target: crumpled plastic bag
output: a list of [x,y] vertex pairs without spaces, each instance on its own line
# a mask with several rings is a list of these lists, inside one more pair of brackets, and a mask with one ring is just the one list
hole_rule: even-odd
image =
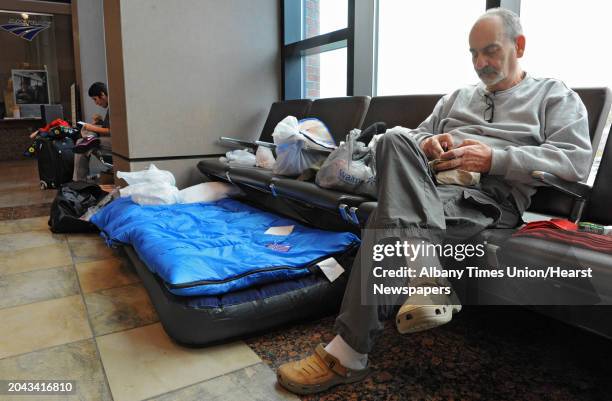
[[231,151],[227,152],[225,157],[220,157],[220,162],[228,162],[232,165],[247,166],[251,167],[256,165],[256,156],[250,152],[246,149],[243,150],[241,149]]
[[323,122],[317,119],[306,119],[298,121],[294,116],[288,116],[278,123],[272,135],[274,143],[277,145],[276,150],[277,156],[273,171],[276,174],[291,176],[296,176],[308,169],[319,165],[326,159],[327,154],[316,151],[328,151],[336,148],[335,142],[331,134]]
[[[436,182],[439,184],[452,185],[469,186],[473,186],[479,184],[481,176],[479,172],[471,172],[455,168],[455,169],[439,171],[435,172]],[[440,159],[436,159],[429,162],[429,164],[435,171],[435,165],[444,161]]]
[[128,186],[119,190],[121,197],[131,196],[133,201],[141,205],[149,205],[172,204],[179,202],[178,194],[179,190],[175,185],[176,181],[174,175],[169,171],[159,170],[153,163],[145,170],[130,172],[117,172],[117,177],[125,180],[128,184]]
[[131,185],[124,188],[120,189],[120,193],[121,197],[131,196],[132,201],[141,205],[166,205],[178,203],[180,199],[179,196],[179,191],[177,187],[163,182],[143,182]]
[[256,166],[261,167],[267,169],[273,169],[276,161],[271,148],[264,146],[259,146],[257,149],[255,156],[256,156]]
[[125,172],[117,171],[117,177],[123,179],[130,185],[147,182],[152,183],[165,183],[169,185],[175,185],[176,183],[174,175],[170,171],[160,170],[153,164],[149,165],[148,169],[134,172]]
[[178,195],[180,203],[190,203],[213,202],[228,197],[241,194],[240,189],[230,184],[218,182],[208,182],[199,184],[180,190]]
[[188,187],[180,191],[174,184],[175,180],[171,172],[157,169],[154,165],[150,165],[148,169],[140,171],[127,173],[118,171],[117,176],[125,179],[130,185],[119,190],[120,197],[131,197],[132,201],[141,205],[167,205],[181,203],[213,202],[226,197],[241,194],[240,190],[232,185],[223,183],[215,182],[204,183]]
[[385,123],[375,123],[362,132],[358,129],[352,130],[347,136],[345,142],[341,142],[338,148],[329,155],[317,173],[315,183],[321,187],[339,190],[345,192],[375,197],[377,194],[375,152],[378,141],[386,129]]

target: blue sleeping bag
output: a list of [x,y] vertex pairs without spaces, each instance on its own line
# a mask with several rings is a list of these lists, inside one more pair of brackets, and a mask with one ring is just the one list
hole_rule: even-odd
[[[100,229],[108,244],[131,244],[147,267],[164,281],[169,291],[181,296],[218,295],[273,281],[287,280],[308,275],[319,261],[342,254],[359,244],[359,238],[351,233],[330,232],[303,226],[292,220],[262,211],[231,199],[225,199],[212,203],[141,206],[126,198],[121,198],[114,201],[93,216],[91,221]],[[290,234],[284,236],[265,234],[268,229],[280,226],[295,226]]]

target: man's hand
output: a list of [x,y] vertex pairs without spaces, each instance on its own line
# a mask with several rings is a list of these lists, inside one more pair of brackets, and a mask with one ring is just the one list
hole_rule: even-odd
[[452,136],[447,133],[443,133],[428,138],[422,141],[420,145],[421,150],[425,153],[429,160],[432,160],[440,158],[442,154],[446,151],[453,149],[453,143]]
[[492,149],[487,145],[478,141],[470,139],[466,139],[456,148],[440,154],[440,159],[445,160],[436,164],[434,168],[438,171],[448,170],[458,168],[466,171],[473,172],[488,173],[491,167],[492,155]]

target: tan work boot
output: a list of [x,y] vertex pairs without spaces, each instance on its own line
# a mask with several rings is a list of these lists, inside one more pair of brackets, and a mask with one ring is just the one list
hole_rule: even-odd
[[451,300],[451,296],[445,295],[434,295],[428,296],[416,294],[407,299],[398,312],[396,316],[396,325],[397,329],[401,334],[418,332],[428,330],[447,323],[451,320],[454,314],[460,312],[462,307],[458,300]]
[[314,354],[301,360],[293,362],[285,363],[278,368],[277,376],[279,384],[288,390],[296,394],[305,395],[324,391],[336,385],[351,383],[363,380],[369,374],[369,368],[358,370],[349,369],[340,364],[338,359],[326,352],[322,344],[319,344],[316,348]]

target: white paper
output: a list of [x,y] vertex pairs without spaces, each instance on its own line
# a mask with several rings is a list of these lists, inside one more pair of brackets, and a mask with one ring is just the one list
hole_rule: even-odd
[[294,228],[293,224],[289,226],[281,226],[271,227],[263,234],[281,236],[285,236],[290,235]]
[[318,265],[321,270],[325,275],[330,282],[334,281],[344,272],[344,268],[332,257],[324,260],[318,263]]

